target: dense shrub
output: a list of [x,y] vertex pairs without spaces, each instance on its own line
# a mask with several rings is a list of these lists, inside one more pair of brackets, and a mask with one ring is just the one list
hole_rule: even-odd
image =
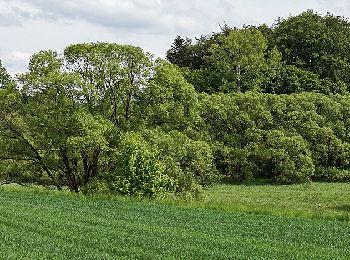
[[232,181],[240,181],[258,178],[267,178],[276,182],[289,183],[309,180],[313,174],[316,167],[348,169],[350,154],[349,133],[350,125],[348,104],[350,96],[327,96],[323,94],[309,93],[286,95],[270,95],[254,93],[247,93],[243,94],[231,94],[201,95],[200,98],[203,135],[211,142],[215,157],[216,166],[221,174]]
[[142,195],[152,197],[164,192],[170,192],[174,190],[176,184],[175,180],[165,173],[165,166],[159,159],[159,153],[156,148],[151,146],[144,140],[140,134],[134,133],[129,133],[123,136],[120,144],[114,156],[115,163],[114,170],[108,174],[108,185],[113,192],[118,192],[127,195]]
[[84,189],[84,193],[91,194],[98,192],[103,193],[118,193],[128,195],[155,197],[165,195],[165,193],[174,193],[182,196],[199,197],[202,191],[201,185],[209,185],[218,179],[213,161],[213,157],[210,145],[203,141],[196,141],[192,140],[182,133],[177,131],[173,131],[166,133],[159,129],[157,130],[145,130],[141,132],[130,132],[122,136],[117,148],[112,153],[109,167],[110,171],[102,174],[93,180]]
[[241,182],[254,181],[256,174],[259,170],[258,165],[252,160],[249,157],[251,154],[247,147],[242,148],[226,146],[222,144],[217,143],[214,145],[215,153],[215,163],[222,177],[223,181],[228,182]]
[[313,174],[315,169],[311,153],[308,148],[307,142],[300,136],[289,136],[281,131],[276,130],[268,132],[266,139],[266,147],[263,153],[266,157],[260,161],[267,161],[267,165],[272,168],[264,167],[265,173],[270,174],[270,178],[280,183],[294,183],[308,181]]
[[236,181],[249,181],[264,178],[279,183],[292,183],[309,181],[314,172],[314,165],[311,153],[308,148],[307,142],[300,136],[288,136],[282,131],[275,130],[257,133],[260,136],[242,148],[234,148],[225,146],[217,148],[216,161],[222,173],[226,176],[226,180]]
[[324,168],[320,167],[316,169],[316,172],[312,180],[319,181],[338,182],[350,182],[350,170],[342,169],[334,168],[336,167],[330,168]]
[[176,180],[176,192],[180,193],[185,192],[195,192],[198,188],[198,184],[207,185],[216,181],[218,177],[213,160],[213,155],[210,145],[204,141],[194,141],[184,134],[178,131],[172,131],[168,133],[165,133],[159,130],[147,130],[142,133],[149,142],[156,147],[159,152],[159,158],[165,167],[166,174]]

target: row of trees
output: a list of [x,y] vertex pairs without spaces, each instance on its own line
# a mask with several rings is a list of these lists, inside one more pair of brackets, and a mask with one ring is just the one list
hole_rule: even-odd
[[[79,44],[68,46],[61,55],[53,51],[42,51],[31,56],[28,71],[12,79],[4,68],[0,65],[0,180],[7,182],[33,183],[60,188],[67,187],[72,191],[88,193],[107,192],[154,197],[164,193],[199,195],[202,186],[219,181],[246,181],[265,179],[279,183],[292,183],[312,180],[345,181],[350,180],[350,98],[346,51],[350,49],[345,42],[350,25],[344,18],[328,15],[323,17],[307,11],[299,16],[278,21],[274,27],[223,28],[222,32],[200,37],[194,45],[191,40],[178,37],[167,55],[170,62],[154,58],[138,47],[106,43]],[[340,38],[331,34],[344,32]],[[322,46],[315,47],[318,40]]]
[[331,181],[350,181],[350,141],[349,137],[350,122],[349,95],[327,96],[323,94],[311,93],[284,95],[274,95],[259,93],[247,93],[245,94],[225,94],[201,95],[203,126],[210,140],[214,141],[213,149],[216,166],[222,176],[226,176],[228,180],[239,181],[266,178],[279,183],[291,183],[307,181],[313,179]]
[[350,22],[345,18],[329,14],[322,16],[312,11],[308,11],[297,16],[286,19],[278,19],[271,28],[266,25],[256,26],[246,26],[241,29],[224,26],[221,32],[201,36],[194,42],[188,38],[177,37],[167,53],[167,57],[170,62],[181,67],[185,77],[199,92],[213,93],[218,92],[237,92],[256,91],[265,93],[286,94],[305,92],[315,92],[327,94],[335,93],[343,94],[349,91],[350,77]]

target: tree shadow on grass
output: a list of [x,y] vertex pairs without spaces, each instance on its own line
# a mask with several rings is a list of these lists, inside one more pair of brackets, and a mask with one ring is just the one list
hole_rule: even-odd
[[268,179],[258,179],[251,181],[247,181],[241,180],[243,181],[234,180],[233,181],[231,177],[224,177],[220,182],[221,184],[230,185],[250,186],[269,186],[274,185],[278,186],[277,184]]
[[336,210],[338,211],[341,211],[350,212],[350,204],[346,204],[342,205],[339,205],[331,208]]

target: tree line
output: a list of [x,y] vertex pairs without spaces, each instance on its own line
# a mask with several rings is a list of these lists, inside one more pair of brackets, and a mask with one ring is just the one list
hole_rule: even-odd
[[61,54],[51,50],[38,52],[31,57],[27,71],[13,78],[0,65],[0,180],[6,182],[31,183],[62,188],[67,187],[73,192],[95,193],[101,192],[131,195],[159,196],[166,193],[189,196],[198,196],[203,186],[218,182],[243,182],[263,179],[276,183],[295,183],[313,180],[332,181],[350,181],[350,69],[350,24],[346,18],[328,14],[323,16],[308,10],[297,16],[277,20],[273,26],[262,25],[233,28],[225,25],[220,32],[193,39],[177,37],[167,53],[168,61],[157,59],[139,47],[109,43],[90,43],[69,45]]

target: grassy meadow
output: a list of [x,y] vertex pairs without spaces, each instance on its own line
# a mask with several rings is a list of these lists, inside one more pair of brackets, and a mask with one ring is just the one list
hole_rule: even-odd
[[309,184],[289,185],[222,185],[209,188],[206,192],[206,197],[203,203],[205,207],[210,207],[233,211],[239,211],[263,214],[269,214],[283,216],[315,217],[331,219],[350,220],[350,185],[347,183],[307,183]]
[[350,245],[349,198],[350,184],[321,184],[317,183],[309,185],[282,186],[260,185],[232,185],[211,187],[205,191],[206,197],[200,202],[173,201],[171,206],[169,200],[153,201],[122,197],[107,198],[103,197],[86,197],[63,192],[47,191],[35,188],[30,189],[14,186],[0,187],[0,259],[350,259]]

